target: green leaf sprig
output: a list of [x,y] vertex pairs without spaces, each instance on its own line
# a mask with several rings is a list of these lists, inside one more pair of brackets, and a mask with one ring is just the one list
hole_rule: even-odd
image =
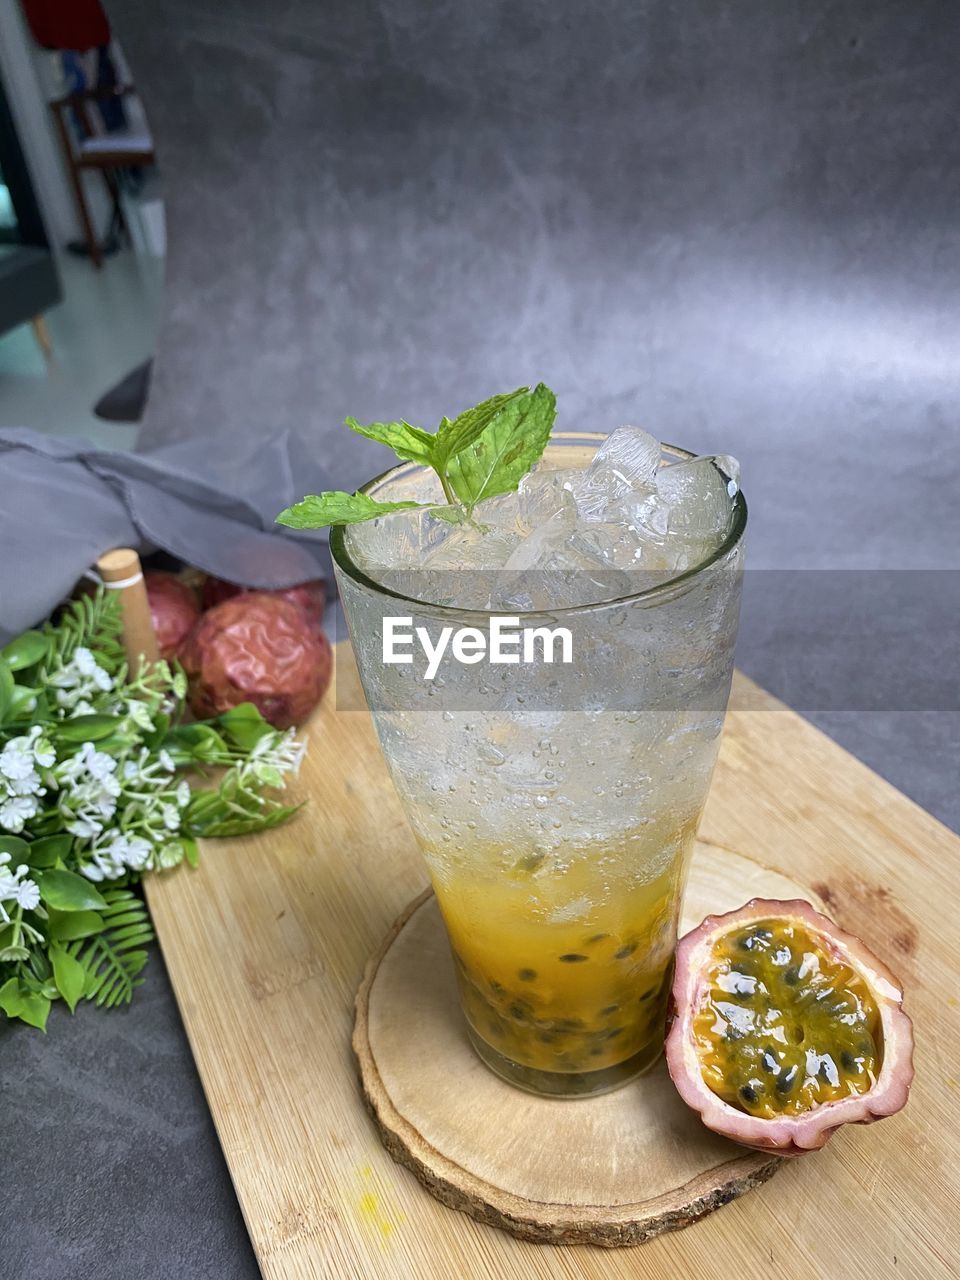
[[290,818],[299,806],[283,803],[279,795],[304,752],[292,733],[273,730],[252,704],[242,704],[211,720],[186,723],[182,715],[187,682],[181,672],[160,661],[131,676],[120,644],[119,596],[102,590],[66,605],[56,622],[17,637],[0,651],[0,1015],[45,1030],[51,1006],[61,999],[72,1012],[81,1000],[109,1009],[129,1002],[140,983],[153,933],[147,910],[135,891],[143,874],[199,860],[199,838],[267,831]]
[[[399,459],[431,467],[438,475],[448,506],[431,508],[438,514],[457,519],[469,519],[478,503],[513,490],[544,452],[556,415],[556,397],[542,382],[531,390],[526,386],[490,398],[452,419],[444,417],[434,434],[403,421],[363,424],[349,416],[344,424],[358,434],[390,447]],[[308,529],[362,522],[406,508],[431,507],[417,502],[378,502],[361,492],[330,491],[308,496],[280,513],[276,522],[291,528]]]

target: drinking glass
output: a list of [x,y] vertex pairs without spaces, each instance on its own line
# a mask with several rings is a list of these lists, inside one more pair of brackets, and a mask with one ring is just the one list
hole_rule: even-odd
[[[678,575],[634,574],[628,595],[602,603],[533,611],[509,610],[523,627],[567,628],[571,636],[572,662],[459,663],[448,650],[434,680],[424,679],[423,661],[391,666],[383,661],[383,619],[403,617],[407,632],[422,626],[435,645],[443,627],[489,629],[491,612],[456,607],[467,570],[448,570],[436,604],[418,600],[410,570],[367,571],[360,567],[349,528],[333,529],[330,549],[364,691],[390,772],[427,864],[448,934],[468,1036],[481,1059],[508,1082],[539,1094],[568,1098],[607,1092],[647,1070],[660,1055],[687,864],[714,766],[731,680],[741,590],[746,504],[737,494],[728,536],[706,559]],[[566,470],[586,468],[604,436],[581,433],[553,437],[542,465]],[[363,491],[382,502],[417,494],[423,469],[408,462],[371,481]],[[664,445],[664,462],[689,459],[689,453]]]

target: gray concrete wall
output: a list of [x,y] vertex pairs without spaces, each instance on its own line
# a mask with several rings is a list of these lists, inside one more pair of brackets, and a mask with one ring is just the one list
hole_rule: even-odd
[[[399,414],[427,424],[496,390],[541,377],[557,388],[562,423],[601,428],[632,420],[695,450],[736,452],[743,461],[753,517],[753,565],[943,565],[960,538],[956,437],[960,171],[954,130],[960,96],[953,58],[960,18],[949,2],[734,3],[460,3],[231,0],[214,8],[177,0],[113,0],[110,9],[150,110],[167,181],[170,252],[166,314],[143,444],[204,432],[242,441],[286,426],[306,433],[345,485],[365,479],[382,455],[337,430],[347,412],[368,419]],[[922,485],[926,518],[904,529],[904,483]]]

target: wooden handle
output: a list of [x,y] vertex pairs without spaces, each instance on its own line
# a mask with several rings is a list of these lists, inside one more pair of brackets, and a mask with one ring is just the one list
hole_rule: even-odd
[[106,553],[97,561],[97,568],[106,588],[119,591],[124,646],[131,674],[136,676],[145,665],[159,660],[160,654],[152,622],[140,560],[136,551],[129,548],[117,548]]

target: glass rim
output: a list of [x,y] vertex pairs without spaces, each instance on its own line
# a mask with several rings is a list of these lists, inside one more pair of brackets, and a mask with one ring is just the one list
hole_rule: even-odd
[[[345,530],[351,526],[339,525],[331,527],[329,546],[335,566],[354,582],[366,589],[409,605],[417,614],[462,619],[488,619],[494,617],[516,616],[523,619],[553,619],[590,614],[601,610],[640,604],[656,604],[689,589],[700,576],[723,560],[742,540],[747,524],[747,503],[739,486],[734,502],[734,518],[730,531],[720,546],[706,559],[656,585],[613,599],[546,610],[542,609],[481,610],[425,601],[398,591],[369,576],[354,560],[347,549]],[[402,461],[368,480],[357,492],[366,494],[395,473],[410,469],[426,469],[422,464]],[[556,432],[551,435],[546,448],[554,441],[601,443],[610,433],[605,432]],[[699,456],[667,442],[661,442],[661,450],[676,456],[677,460],[686,461]]]

